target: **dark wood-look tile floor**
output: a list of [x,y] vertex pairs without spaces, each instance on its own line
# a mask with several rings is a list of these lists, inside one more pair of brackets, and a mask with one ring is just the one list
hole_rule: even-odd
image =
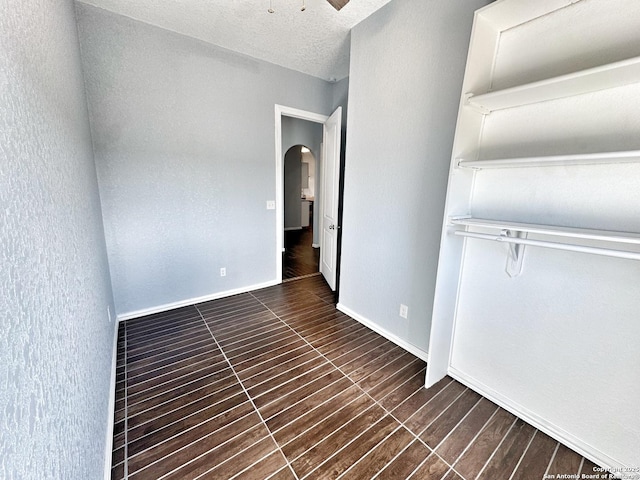
[[[284,232],[284,237],[285,251],[283,254],[283,279],[289,279],[301,277],[313,274],[319,272],[319,266],[320,248],[312,248],[313,238],[313,232],[311,228],[304,228],[300,230],[292,230]],[[312,217],[310,221],[312,225]]]
[[542,479],[545,473],[592,473],[593,464],[449,377],[429,389],[423,389],[425,363],[335,309],[332,295],[320,275],[253,292],[124,322],[119,329],[115,423],[112,479],[120,479],[336,479]]

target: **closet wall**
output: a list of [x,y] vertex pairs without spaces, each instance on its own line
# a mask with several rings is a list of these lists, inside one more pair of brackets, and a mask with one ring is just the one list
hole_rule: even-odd
[[637,414],[640,325],[638,321],[640,259],[640,115],[640,15],[640,3],[628,0],[539,1],[503,0],[476,13],[454,146],[438,275],[427,381],[428,386],[448,373],[600,464],[615,467],[640,465],[640,418]]

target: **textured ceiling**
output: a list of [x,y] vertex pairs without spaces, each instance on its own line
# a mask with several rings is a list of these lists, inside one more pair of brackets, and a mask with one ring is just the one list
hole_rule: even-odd
[[[83,2],[92,5],[241,53],[327,80],[340,80],[349,74],[349,33],[352,27],[391,0],[352,0],[338,12],[325,0],[305,0],[306,10],[301,12],[302,0],[83,0]],[[275,13],[268,13],[270,2]]]

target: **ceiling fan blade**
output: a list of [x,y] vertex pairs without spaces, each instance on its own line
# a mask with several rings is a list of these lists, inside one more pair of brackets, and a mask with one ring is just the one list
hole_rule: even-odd
[[338,11],[343,7],[350,1],[348,0],[326,0]]

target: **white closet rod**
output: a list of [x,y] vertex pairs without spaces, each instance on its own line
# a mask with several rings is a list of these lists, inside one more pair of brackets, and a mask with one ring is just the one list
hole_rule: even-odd
[[635,252],[615,250],[611,249],[553,242],[526,239],[522,238],[497,235],[493,235],[466,231],[455,231],[454,234],[458,236],[489,240],[515,244],[528,245],[547,248],[606,256],[627,259],[640,260],[640,252]]

